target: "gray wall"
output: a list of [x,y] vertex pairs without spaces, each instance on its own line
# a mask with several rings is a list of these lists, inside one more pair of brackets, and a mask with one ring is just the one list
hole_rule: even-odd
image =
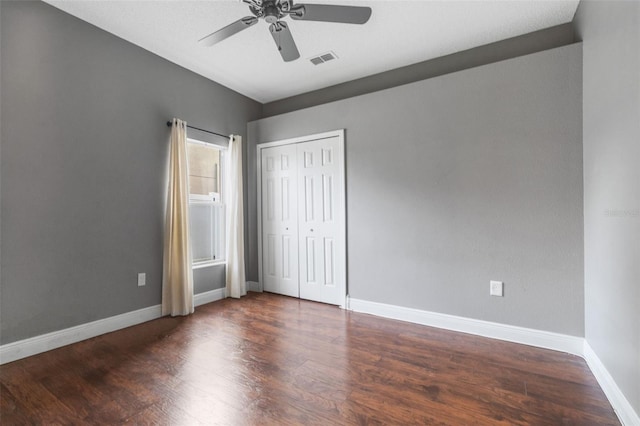
[[[2,242],[1,287],[1,344],[158,304],[161,300],[162,238],[169,130],[164,123],[175,115],[198,127],[209,128],[222,133],[244,134],[246,122],[260,117],[261,105],[255,102],[41,2],[2,2],[1,11],[2,156],[1,161]],[[197,292],[223,287],[224,268],[195,272]],[[136,273],[147,272],[147,286],[137,288]]]
[[[581,142],[581,45],[576,44],[446,75],[415,83],[260,120],[249,124],[250,242],[250,280],[257,277],[255,144],[341,128],[346,128],[348,260],[348,293],[354,298],[581,336],[584,332],[583,287],[582,147]],[[489,297],[490,279],[505,281],[505,298]]]
[[314,91],[265,104],[263,111],[263,118],[352,97],[422,80],[474,67],[570,44],[575,41],[572,23],[567,23],[534,32],[429,60]]
[[[0,302],[2,298],[2,272],[1,274],[2,266],[1,244],[2,238],[2,227],[0,226]],[[1,166],[2,160],[2,104],[0,101],[0,164]],[[0,224],[2,223],[2,182],[1,171],[0,174]],[[2,56],[0,53],[0,100],[2,99]],[[2,45],[2,21],[0,18],[0,49]],[[0,321],[1,319],[1,305],[0,303]],[[1,338],[1,331],[0,333],[0,340]]]
[[640,414],[640,81],[640,2],[602,2],[582,1],[579,6],[575,21],[577,33],[584,41],[583,125],[584,153],[585,312],[586,338],[637,413]]

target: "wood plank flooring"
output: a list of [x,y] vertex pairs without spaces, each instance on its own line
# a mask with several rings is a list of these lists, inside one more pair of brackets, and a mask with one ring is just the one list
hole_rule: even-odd
[[163,318],[1,366],[0,371],[0,422],[4,425],[43,424],[223,425],[540,425],[620,425],[614,412],[584,361],[577,356],[350,312],[335,307],[264,293],[253,293],[240,300],[228,299],[199,307],[194,315],[186,318]]

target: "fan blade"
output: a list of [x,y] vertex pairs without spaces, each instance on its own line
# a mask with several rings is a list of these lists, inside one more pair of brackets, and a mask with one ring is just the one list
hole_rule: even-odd
[[300,57],[299,53],[290,31],[286,23],[280,21],[270,25],[269,29],[279,51],[284,61],[287,62],[292,61]]
[[292,19],[297,20],[318,21],[339,23],[362,24],[366,23],[370,18],[372,11],[370,7],[341,6],[335,5],[313,4],[296,4],[291,9],[290,15]]
[[215,32],[202,38],[198,42],[206,46],[211,46],[243,30],[250,27],[258,22],[258,17],[246,17],[234,22]]

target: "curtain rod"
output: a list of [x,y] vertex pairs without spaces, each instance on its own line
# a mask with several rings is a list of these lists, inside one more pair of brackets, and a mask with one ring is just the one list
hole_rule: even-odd
[[[227,139],[231,138],[230,137],[230,136],[225,135],[211,131],[187,125],[187,127],[192,129],[200,131],[214,135]],[[167,125],[168,127],[172,127],[172,121],[167,121]]]

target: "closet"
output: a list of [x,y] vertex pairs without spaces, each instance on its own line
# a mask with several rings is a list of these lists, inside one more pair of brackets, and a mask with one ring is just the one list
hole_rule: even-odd
[[346,295],[345,201],[344,130],[258,145],[258,191],[260,251],[260,278],[264,291],[332,304],[344,306]]

